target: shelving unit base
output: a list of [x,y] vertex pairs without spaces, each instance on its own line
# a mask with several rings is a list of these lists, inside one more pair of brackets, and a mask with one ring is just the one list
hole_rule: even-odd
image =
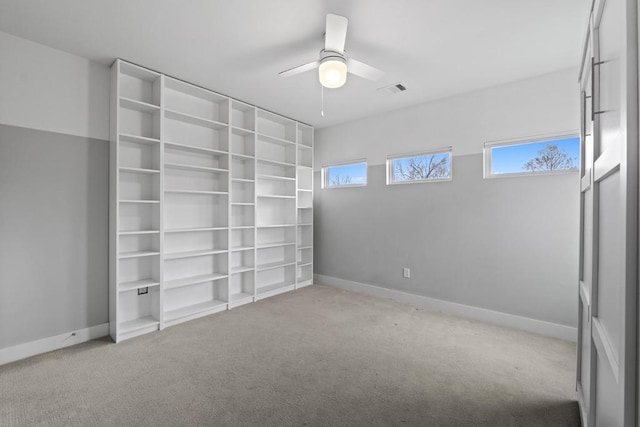
[[295,289],[295,284],[274,284],[259,288],[255,299],[257,301],[273,296],[283,293],[291,291]]
[[246,293],[242,293],[238,294],[232,295],[228,305],[230,309],[251,303],[255,302],[255,298],[252,294]]
[[171,326],[188,321],[223,311],[228,309],[227,303],[222,301],[216,300],[185,307],[171,311],[165,313],[165,318],[164,323],[165,327]]
[[115,341],[118,342],[152,332],[158,331],[160,328],[160,322],[151,316],[146,316],[146,317],[124,322],[118,325],[118,333]]
[[296,285],[296,289],[298,289],[312,285],[313,283],[312,279],[308,279],[310,280],[302,281],[298,282]]

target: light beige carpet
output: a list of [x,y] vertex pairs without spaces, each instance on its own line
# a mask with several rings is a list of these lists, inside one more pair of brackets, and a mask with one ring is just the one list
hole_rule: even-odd
[[574,394],[575,344],[439,314],[387,300],[316,285],[116,344],[104,339],[49,353],[0,367],[0,426],[226,426],[334,426],[345,425],[368,426],[576,426],[580,424]]

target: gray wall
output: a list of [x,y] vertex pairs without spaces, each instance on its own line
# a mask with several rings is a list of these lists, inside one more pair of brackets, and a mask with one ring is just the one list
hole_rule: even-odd
[[3,59],[0,68],[0,191],[0,349],[99,325],[108,321],[108,205],[109,71],[108,67],[68,53],[0,32],[0,53]]
[[108,318],[108,180],[109,145],[107,141],[4,125],[0,125],[0,348],[7,347],[107,322]]
[[[316,173],[314,273],[340,278],[569,326],[575,326],[577,315],[575,307],[576,291],[578,232],[576,219],[579,207],[578,173],[514,178],[483,179],[483,161],[481,153],[453,157],[454,180],[447,182],[386,186],[384,165],[369,166],[367,187],[320,190],[320,173]],[[411,267],[411,279],[401,277],[403,267]]]
[[[369,166],[369,185],[363,188],[321,189],[318,176],[315,185],[314,273],[390,289],[573,327],[577,324],[579,195],[578,174],[483,179],[483,143],[490,141],[525,139],[533,136],[579,132],[579,105],[576,69],[568,69],[417,105],[344,124],[316,130],[314,151],[316,174],[323,165],[365,158]],[[453,149],[453,182],[386,186],[384,173],[386,156],[449,147]],[[413,270],[411,279],[401,279],[402,266]]]

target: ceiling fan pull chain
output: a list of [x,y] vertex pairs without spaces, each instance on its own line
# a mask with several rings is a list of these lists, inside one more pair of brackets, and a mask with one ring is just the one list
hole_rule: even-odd
[[321,89],[321,116],[324,117],[324,86],[322,85],[320,85]]

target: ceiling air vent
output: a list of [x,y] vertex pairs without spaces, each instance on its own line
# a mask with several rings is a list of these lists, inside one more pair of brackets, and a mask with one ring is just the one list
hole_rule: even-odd
[[406,91],[406,87],[403,84],[399,83],[395,83],[390,85],[376,89],[381,93],[386,95],[390,95]]

